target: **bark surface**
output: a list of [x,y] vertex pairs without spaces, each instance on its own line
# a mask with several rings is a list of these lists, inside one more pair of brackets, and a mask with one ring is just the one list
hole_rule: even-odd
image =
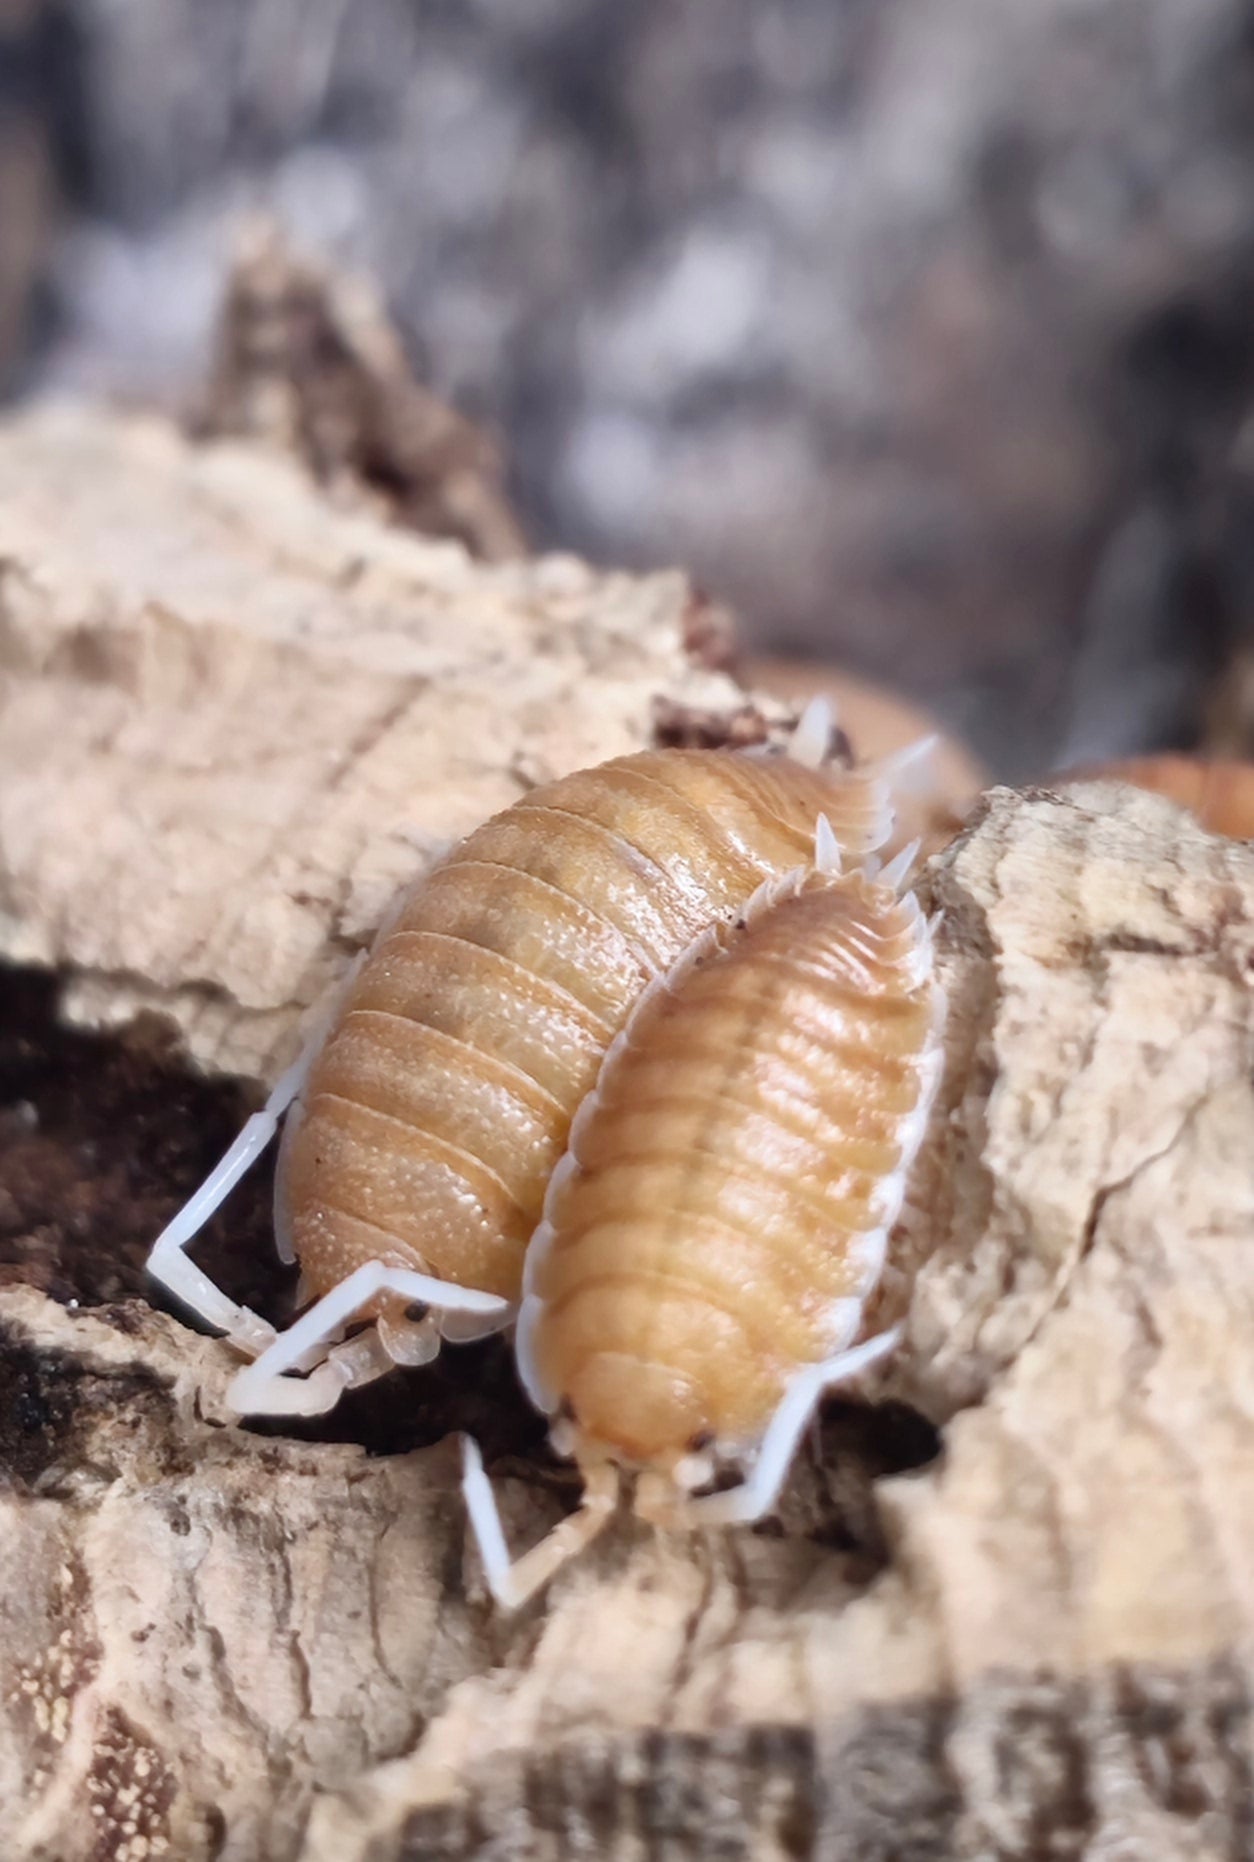
[[[0,1292],[0,1696],[0,1813],[15,1854],[68,1861],[323,1862],[479,1857],[1237,1858],[1249,1854],[1254,1818],[1249,1629],[1254,1602],[1254,1391],[1246,1342],[1254,1324],[1254,856],[1152,796],[1097,786],[988,796],[968,831],[927,870],[949,1003],[946,1072],[876,1322],[903,1315],[907,1339],[864,1400],[829,1404],[770,1523],[757,1530],[670,1538],[624,1521],[520,1617],[493,1614],[464,1528],[450,1430],[480,1435],[514,1543],[527,1545],[575,1499],[495,1341],[387,1380],[316,1431],[241,1430],[224,1416],[229,1353],[141,1300],[141,1248],[220,1143],[241,1089],[195,1079],[168,1038],[67,1029],[30,975],[6,979],[14,1010],[0,1025],[0,1231],[10,1265]],[[65,974],[74,1015],[112,1026],[155,1007],[201,1061],[260,1079],[282,1054],[296,1019],[416,864],[536,776],[643,741],[656,697],[714,713],[744,696],[685,660],[683,579],[600,576],[571,561],[496,567],[331,511],[297,478],[240,450],[189,450],[163,429],[44,414],[0,435],[0,626],[8,693],[0,733],[0,891],[8,956]],[[264,1171],[205,1240],[206,1266],[266,1280],[252,1295],[276,1314],[291,1291],[264,1265]]]
[[260,1075],[292,1044],[294,1022],[372,932],[394,894],[454,840],[538,782],[649,742],[657,701],[727,716],[746,702],[737,685],[693,662],[684,639],[708,624],[708,604],[680,574],[598,573],[570,556],[480,565],[458,543],[430,541],[335,508],[293,464],[241,445],[190,446],[164,423],[43,409],[0,430],[0,954],[67,972],[71,1016],[120,1023],[147,1006],[175,1019],[199,1062]]

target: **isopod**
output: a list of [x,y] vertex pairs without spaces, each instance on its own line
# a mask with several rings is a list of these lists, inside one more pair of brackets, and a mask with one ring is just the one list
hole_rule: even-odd
[[[492,1594],[507,1608],[522,1603],[602,1528],[617,1503],[620,1469],[636,1471],[635,1513],[666,1528],[752,1522],[773,1506],[802,1429],[824,1391],[857,1375],[893,1347],[896,1332],[861,1337],[940,1072],[943,995],[933,975],[933,929],[902,882],[913,847],[882,870],[839,874],[835,839],[821,821],[814,867],[766,883],[735,925],[712,926],[644,996],[607,1052],[594,1089],[573,1120],[567,1152],[551,1176],[542,1221],[528,1252],[515,1342],[519,1374],[534,1403],[553,1420],[553,1446],[576,1460],[585,1484],[582,1507],[512,1566],[477,1446],[464,1442],[464,1491]],[[744,1475],[740,1485],[707,1495],[693,1493],[729,1465]]]
[[[517,1307],[525,1248],[540,1216],[546,1184],[606,1051],[641,993],[710,922],[732,918],[762,881],[796,866],[824,809],[843,848],[859,858],[883,843],[892,826],[885,771],[844,772],[826,763],[831,714],[821,700],[805,713],[785,756],[677,749],[629,754],[535,789],[471,834],[403,899],[350,984],[328,1033],[313,1040],[204,1185],[159,1237],[148,1263],[157,1280],[256,1360],[234,1378],[228,1399],[238,1413],[318,1413],[395,1362],[427,1362],[445,1338],[468,1338],[510,1323]],[[276,1178],[276,1241],[316,1303],[282,1334],[224,1296],[184,1253],[185,1246],[270,1138],[290,1103]],[[356,1320],[376,1321],[345,1343],[336,1342]]]

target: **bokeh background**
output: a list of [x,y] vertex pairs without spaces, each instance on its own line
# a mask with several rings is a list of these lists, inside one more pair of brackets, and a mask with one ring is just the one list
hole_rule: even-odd
[[0,381],[9,398],[55,387],[176,406],[202,371],[240,216],[265,208],[305,247],[373,274],[426,382],[497,435],[529,540],[633,565],[683,562],[770,649],[826,657],[925,700],[1007,777],[1147,747],[1250,748],[1254,707],[1247,661],[1254,601],[1254,7],[1245,0],[514,0],[0,0]]

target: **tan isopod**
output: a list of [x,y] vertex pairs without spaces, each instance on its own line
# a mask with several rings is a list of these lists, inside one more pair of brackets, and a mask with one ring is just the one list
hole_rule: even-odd
[[[546,1184],[605,1053],[642,992],[710,922],[733,917],[763,880],[795,866],[825,810],[841,845],[856,858],[883,844],[892,824],[883,774],[841,771],[826,762],[831,712],[820,702],[805,714],[786,755],[670,749],[628,755],[535,789],[474,832],[404,898],[354,977],[329,1031],[290,1069],[207,1182],[160,1236],[148,1263],[156,1279],[256,1360],[235,1377],[228,1399],[239,1413],[317,1413],[397,1362],[428,1362],[444,1338],[469,1338],[511,1323],[517,1305],[525,1248],[540,1216]],[[276,1241],[317,1303],[282,1334],[220,1293],[183,1249],[270,1137],[291,1101],[276,1182]],[[377,1322],[342,1344],[345,1327],[364,1318]]]
[[[620,1469],[636,1470],[635,1513],[665,1527],[753,1522],[774,1504],[802,1429],[825,1389],[855,1376],[896,1342],[892,1331],[859,1340],[940,1071],[943,996],[932,974],[932,928],[900,885],[912,848],[877,876],[839,874],[836,843],[821,822],[816,867],[766,884],[736,925],[713,928],[641,999],[573,1123],[568,1151],[551,1178],[542,1222],[528,1252],[516,1339],[518,1370],[537,1407],[553,1419],[553,1446],[576,1460],[584,1480],[583,1507],[512,1566],[477,1447],[465,1441],[464,1490],[491,1591],[503,1606],[518,1606],[600,1530],[616,1506]],[[693,1495],[723,1464],[741,1469],[742,1484],[715,1494]]]

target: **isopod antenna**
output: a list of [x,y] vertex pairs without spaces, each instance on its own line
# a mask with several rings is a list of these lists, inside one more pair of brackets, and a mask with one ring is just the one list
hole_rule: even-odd
[[[261,1110],[251,1116],[218,1164],[162,1231],[149,1254],[145,1267],[153,1279],[208,1325],[224,1333],[245,1354],[253,1358],[273,1344],[276,1329],[250,1309],[230,1299],[187,1255],[185,1250],[275,1136],[284,1114],[299,1096],[334,1015],[363,964],[366,952],[356,957],[312,1027],[297,1057],[278,1079]],[[290,1263],[290,1248],[280,1239],[279,1256]]]
[[323,1035],[321,1024],[295,1061],[282,1073],[261,1110],[251,1116],[221,1160],[160,1234],[147,1259],[147,1272],[165,1289],[209,1325],[227,1334],[233,1343],[252,1357],[266,1349],[276,1336],[274,1327],[254,1312],[230,1299],[186,1254],[187,1247],[275,1136],[282,1116],[300,1092]]
[[468,1516],[481,1557],[488,1586],[497,1604],[508,1611],[521,1607],[550,1581],[558,1570],[583,1550],[604,1530],[617,1507],[619,1487],[618,1471],[608,1462],[599,1462],[583,1470],[585,1485],[580,1507],[519,1559],[511,1562],[495,1499],[477,1443],[470,1436],[462,1436],[462,1488]]

